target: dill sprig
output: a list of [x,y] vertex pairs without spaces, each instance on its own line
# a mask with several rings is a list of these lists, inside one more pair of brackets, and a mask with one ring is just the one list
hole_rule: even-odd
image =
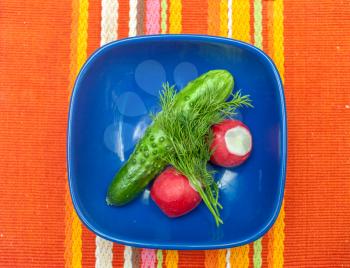
[[207,90],[207,94],[200,98],[195,103],[191,103],[190,109],[174,109],[177,94],[174,86],[169,86],[169,84],[164,84],[163,89],[160,95],[160,104],[163,111],[153,118],[167,136],[171,144],[171,150],[164,156],[164,160],[188,178],[191,184],[198,192],[206,205],[214,217],[216,224],[219,225],[223,223],[219,211],[222,207],[219,202],[219,191],[218,186],[213,177],[213,171],[207,170],[207,162],[209,161],[211,154],[210,146],[213,135],[211,130],[211,126],[220,122],[226,118],[234,115],[237,108],[245,106],[252,107],[250,99],[248,95],[242,96],[241,92],[239,91],[232,95],[229,101],[217,101],[211,90]]

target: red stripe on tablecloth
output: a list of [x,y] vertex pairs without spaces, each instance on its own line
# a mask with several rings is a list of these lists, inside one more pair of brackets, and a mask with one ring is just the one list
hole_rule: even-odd
[[87,53],[89,57],[100,45],[101,35],[101,0],[89,0],[89,11],[88,32],[88,44]]
[[36,2],[1,1],[0,32],[0,106],[0,230],[0,267],[64,267],[64,207],[66,162],[65,157],[67,104],[69,64],[71,1],[64,1]]
[[204,251],[196,251],[191,250],[187,251],[178,251],[179,256],[178,267],[181,268],[185,268],[189,267],[194,268],[199,268],[203,267],[204,263],[205,256]]
[[118,39],[120,39],[128,37],[129,29],[129,1],[127,0],[123,0],[125,1],[119,1],[118,28]]
[[119,244],[114,243],[113,246],[113,267],[117,268],[122,267],[123,267],[124,261],[124,246]]
[[[182,32],[185,33],[192,33],[207,34],[207,2],[202,0],[185,0],[187,1],[182,1]],[[220,24],[219,20],[217,23]]]
[[285,88],[288,112],[289,152],[285,199],[286,223],[285,258],[286,267],[350,267],[350,122],[350,77],[349,73],[350,67],[350,5],[349,1],[320,0],[316,2],[304,0],[300,1],[285,1],[285,57],[286,61]]
[[90,267],[95,267],[95,248],[96,248],[95,244],[95,240],[96,236],[89,230],[84,226],[82,228],[82,266],[83,268]]
[[265,235],[262,240],[262,268],[267,268],[268,266],[268,235]]

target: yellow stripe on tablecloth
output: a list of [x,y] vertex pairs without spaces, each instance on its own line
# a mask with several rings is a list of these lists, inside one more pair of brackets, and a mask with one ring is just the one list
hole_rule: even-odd
[[[77,71],[77,41],[78,31],[79,9],[79,0],[72,0],[72,16],[71,29],[70,52],[70,71],[69,78],[68,99],[70,99],[71,94],[75,79]],[[72,224],[76,216],[73,207],[70,196],[68,183],[67,172],[65,178],[66,182],[65,205],[65,252],[64,250],[65,267],[68,268],[72,267],[73,252],[72,251],[72,242],[73,244],[72,235],[73,230],[72,228]]]
[[[232,0],[232,38],[247,42],[251,42],[250,31],[250,1],[246,0]],[[230,267],[235,268],[244,268],[249,267],[249,255],[250,245],[246,245],[230,249],[229,255],[230,259]],[[229,12],[231,8],[231,0],[228,2]],[[228,31],[228,32],[230,36],[230,31]]]
[[178,258],[179,260],[178,251],[176,250],[166,250],[165,267],[168,268],[177,268],[178,266]]
[[268,234],[269,241],[268,244],[268,267],[271,268],[282,268],[284,265],[284,236],[285,238],[284,229],[284,225],[285,227],[284,221],[285,215],[284,206],[284,202],[283,204],[280,213],[274,225]]
[[80,69],[86,60],[87,56],[87,50],[88,28],[88,13],[89,1],[87,0],[80,0],[79,7],[78,33],[77,48],[78,49],[77,54],[77,65],[79,71]]
[[283,83],[284,81],[284,27],[283,23],[284,19],[283,10],[283,0],[276,0],[274,1],[273,2],[273,50],[272,57],[278,69],[281,76]]
[[220,3],[220,36],[227,37],[228,35],[228,1],[226,0],[221,0]]
[[223,249],[219,249],[221,250],[217,250],[218,264],[217,268],[225,268],[226,266],[226,256],[227,250]]
[[[284,81],[284,32],[283,19],[284,21],[283,12],[283,0],[275,0],[270,7],[272,6],[272,44],[270,53],[279,71],[282,81]],[[284,239],[285,235],[284,230],[285,223],[284,222],[285,215],[284,206],[283,202],[280,213],[274,225],[268,234],[269,241],[268,246],[269,251],[268,254],[268,267],[275,268],[284,267]]]
[[[71,46],[70,45],[71,52],[70,56],[71,56],[69,83],[69,87],[68,92],[70,97],[75,78],[86,59],[87,53],[88,8],[89,4],[88,0],[73,0],[72,5],[72,13]],[[65,223],[65,267],[71,267],[78,268],[82,266],[82,229],[80,220],[74,210],[69,194],[68,183],[66,189],[65,206],[66,210]]]
[[205,268],[225,268],[226,266],[226,254],[227,250],[223,249],[219,249],[221,250],[206,250],[205,253],[205,259],[204,264]]
[[242,246],[234,248],[231,249],[230,260],[230,267],[235,268],[245,268],[249,267],[249,245],[246,245]]
[[182,1],[180,0],[170,0],[169,11],[169,33],[175,34],[177,33],[181,33],[182,31]]
[[207,22],[207,33],[210,35],[219,35],[220,31],[220,2],[217,0],[208,0],[207,13],[208,13]]
[[71,247],[72,253],[72,267],[77,268],[81,267],[82,265],[82,237],[81,239],[82,233],[82,229],[80,221],[77,215],[73,209],[73,213],[72,230],[72,249]]
[[235,39],[242,40],[240,41],[250,42],[251,38],[250,37],[250,1],[248,0],[233,0],[232,7],[232,19],[233,27],[232,25],[233,36],[231,36]]

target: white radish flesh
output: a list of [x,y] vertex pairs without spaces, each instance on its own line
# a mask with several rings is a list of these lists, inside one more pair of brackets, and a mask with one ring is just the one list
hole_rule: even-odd
[[214,136],[211,146],[213,153],[211,157],[211,162],[217,165],[225,167],[232,167],[237,166],[243,163],[249,156],[252,149],[252,137],[249,130],[247,126],[240,121],[236,120],[224,120],[224,121],[212,127],[213,132]]

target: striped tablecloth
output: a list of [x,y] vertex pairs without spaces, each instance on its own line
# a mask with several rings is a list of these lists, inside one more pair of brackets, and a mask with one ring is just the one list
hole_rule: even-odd
[[[15,0],[2,0],[0,4],[0,267],[214,267],[350,267],[350,36],[350,1],[346,0],[91,0],[22,1]],[[274,227],[261,239],[249,245],[230,249],[206,251],[168,251],[130,248],[108,242],[94,235],[83,226],[74,212],[68,191],[65,154],[65,143],[68,105],[74,79],[85,60],[98,47],[111,41],[129,36],[160,33],[196,33],[225,36],[251,43],[267,52],[274,60],[284,81],[288,112],[289,150],[286,191],[284,205]]]

